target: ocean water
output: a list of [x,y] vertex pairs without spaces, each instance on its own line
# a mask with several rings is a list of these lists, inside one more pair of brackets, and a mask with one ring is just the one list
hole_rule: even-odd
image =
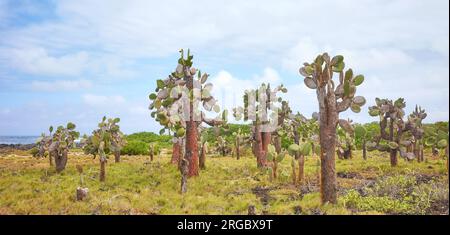
[[0,144],[30,144],[35,143],[39,136],[0,136]]

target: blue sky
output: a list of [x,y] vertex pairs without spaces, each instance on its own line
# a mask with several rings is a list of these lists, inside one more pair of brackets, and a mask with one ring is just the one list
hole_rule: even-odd
[[429,113],[426,122],[448,120],[449,114],[449,24],[448,0],[415,0],[263,1],[259,0],[241,1],[117,1],[112,0],[96,1],[16,1],[0,0],[0,135],[38,135],[50,125],[60,125],[70,121],[75,122],[82,133],[90,133],[104,115],[120,117],[122,129],[126,133],[141,131],[159,131],[159,125],[150,118],[148,95],[155,87],[155,80],[164,78],[175,68],[179,48],[190,48],[194,55],[194,66],[211,75],[215,95],[221,105],[227,108],[238,105],[244,89],[254,87],[260,82],[283,83],[289,90],[286,96],[293,109],[308,115],[317,110],[315,91],[306,88],[297,70],[303,62],[310,61],[319,53],[326,51],[333,55],[340,54],[344,55],[347,66],[367,77],[357,93],[365,96],[368,102],[360,114],[354,114],[350,110],[340,115],[358,122],[375,121],[367,113],[367,107],[373,103],[375,97],[397,98],[405,97],[408,114],[418,103]]

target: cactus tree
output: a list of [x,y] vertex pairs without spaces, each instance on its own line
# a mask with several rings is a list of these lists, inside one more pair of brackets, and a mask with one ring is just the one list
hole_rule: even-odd
[[100,166],[100,174],[99,178],[101,182],[105,181],[106,177],[106,166],[108,154],[113,153],[116,157],[116,152],[120,150],[126,142],[118,124],[120,121],[119,117],[114,119],[103,117],[101,122],[98,125],[98,129],[94,130],[91,137],[89,139],[89,144],[84,147],[85,152],[88,152],[94,155],[94,159],[97,154],[99,156]]
[[413,137],[414,142],[413,143],[413,150],[418,162],[420,162],[424,161],[424,153],[423,155],[424,145],[423,141],[424,131],[422,123],[422,122],[427,116],[425,110],[421,108],[422,107],[416,105],[415,109],[412,114],[409,115],[408,120],[412,125],[411,129],[411,133]]
[[233,115],[238,122],[242,117],[245,121],[252,120],[252,151],[257,160],[257,167],[261,168],[265,167],[267,160],[267,156],[268,146],[271,141],[271,134],[277,129],[278,121],[278,113],[281,108],[276,105],[281,102],[281,98],[277,98],[277,93],[280,91],[286,94],[287,90],[283,85],[278,86],[272,90],[270,86],[263,83],[257,90],[246,90],[243,97],[244,103],[244,107],[238,107],[233,109]]
[[414,158],[414,154],[407,151],[407,149],[412,143],[410,138],[406,139],[404,134],[411,130],[413,126],[412,122],[409,121],[405,123],[403,120],[405,114],[404,109],[407,105],[402,97],[394,101],[387,99],[383,99],[375,98],[376,104],[373,106],[369,107],[369,114],[372,116],[379,116],[380,120],[380,135],[374,137],[375,143],[371,142],[369,151],[374,148],[380,151],[388,151],[390,154],[390,160],[391,166],[397,166],[398,161],[397,157],[397,153],[400,152],[400,155],[410,160]]
[[76,140],[79,136],[79,133],[75,129],[76,125],[70,122],[65,127],[59,126],[55,132],[52,137],[51,143],[48,150],[50,155],[54,158],[55,162],[55,168],[58,173],[64,170],[66,166],[68,158],[68,154],[69,148],[73,147],[75,138]]
[[[154,93],[150,94],[149,97],[152,101],[149,107],[152,111],[151,116],[164,127],[160,132],[162,134],[166,128],[175,132],[175,137],[179,138],[185,136],[185,157],[189,164],[184,164],[183,166],[189,165],[188,177],[199,175],[198,126],[205,123],[211,126],[219,125],[224,122],[220,117],[212,119],[207,117],[200,107],[201,103],[206,111],[211,111],[220,112],[220,108],[217,104],[216,99],[210,94],[213,86],[211,83],[206,83],[209,75],[198,70],[192,67],[193,61],[193,57],[188,49],[187,58],[184,57],[184,51],[180,50],[181,56],[178,61],[176,69],[165,80],[157,80],[157,87]],[[224,110],[222,117],[227,116]]]
[[[331,203],[337,203],[335,160],[336,134],[336,128],[338,124],[345,130],[349,130],[350,124],[346,121],[339,118],[339,113],[346,111],[348,108],[357,113],[361,111],[361,106],[365,104],[365,98],[361,96],[355,96],[356,91],[356,87],[362,83],[364,79],[363,75],[354,76],[352,68],[344,71],[345,64],[343,56],[337,55],[331,59],[327,53],[318,55],[312,63],[305,63],[299,70],[300,74],[305,77],[304,82],[307,87],[316,90],[317,97],[319,105],[319,136],[321,148],[320,159],[321,157],[321,197],[322,203],[330,202]],[[339,75],[338,83],[336,87],[333,77],[335,73]]]

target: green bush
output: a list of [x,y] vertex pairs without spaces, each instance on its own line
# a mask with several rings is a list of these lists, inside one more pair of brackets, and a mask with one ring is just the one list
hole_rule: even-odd
[[149,153],[149,144],[145,142],[137,140],[131,140],[122,148],[121,153],[121,154],[132,155],[148,155]]
[[139,133],[134,133],[126,136],[125,139],[129,142],[134,141],[138,141],[142,142],[147,143],[147,149],[148,147],[148,143],[155,143],[160,147],[169,147],[173,144],[172,143],[171,141],[172,137],[168,135],[160,135],[150,132],[137,132]]

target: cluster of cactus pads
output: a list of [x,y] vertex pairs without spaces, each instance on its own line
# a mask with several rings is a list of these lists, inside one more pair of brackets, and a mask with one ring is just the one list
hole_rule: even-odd
[[118,118],[109,118],[103,117],[101,122],[98,125],[98,129],[94,130],[91,135],[83,140],[83,149],[86,154],[92,154],[95,158],[98,154],[100,163],[100,173],[99,177],[102,182],[106,180],[106,165],[108,156],[110,153],[114,154],[116,163],[120,161],[120,152],[123,147],[126,143],[126,141],[123,134],[120,130],[120,126],[118,124],[121,120]]
[[422,120],[426,118],[426,112],[420,108],[416,107],[415,111],[409,116],[407,121],[403,120],[405,114],[404,109],[407,105],[402,97],[394,101],[387,99],[376,98],[374,106],[369,107],[369,116],[379,116],[380,134],[374,137],[372,141],[368,143],[368,150],[370,151],[375,149],[381,151],[386,151],[390,153],[391,166],[397,166],[397,153],[400,153],[400,156],[409,160],[416,158],[420,161],[423,160],[423,143],[422,139],[424,131],[422,127]]
[[79,133],[75,129],[76,125],[70,122],[65,126],[58,126],[54,134],[53,132],[54,128],[50,125],[49,130],[50,135],[48,137],[44,132],[38,140],[37,139],[36,146],[31,150],[33,157],[43,157],[48,156],[49,160],[50,166],[53,166],[53,160],[55,163],[55,168],[58,173],[64,170],[66,166],[68,158],[68,152],[70,147],[71,149],[74,145],[74,141],[79,137]]
[[263,83],[258,89],[246,90],[243,97],[244,107],[238,107],[233,109],[233,115],[237,121],[242,120],[252,122],[252,151],[256,158],[258,168],[265,168],[267,161],[267,157],[268,147],[271,141],[272,132],[276,131],[279,124],[279,113],[281,113],[283,109],[280,105],[282,101],[281,97],[277,97],[277,93],[280,92],[286,93],[287,89],[282,85],[278,86],[273,89],[270,86]]

